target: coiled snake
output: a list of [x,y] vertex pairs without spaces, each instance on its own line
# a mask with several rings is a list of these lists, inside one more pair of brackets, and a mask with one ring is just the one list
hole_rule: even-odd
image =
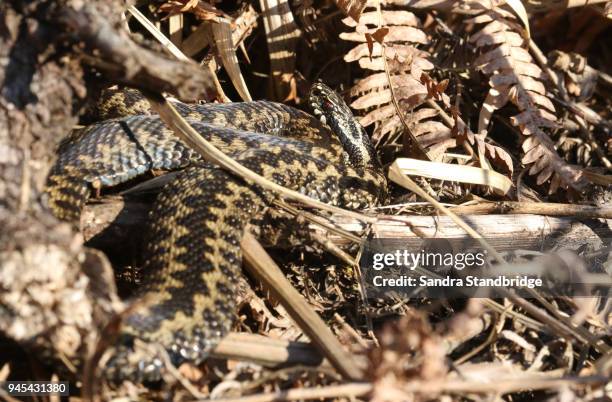
[[[132,357],[135,339],[162,344],[175,364],[186,360],[198,362],[205,358],[213,346],[229,331],[235,311],[234,284],[240,272],[241,255],[240,242],[247,224],[261,224],[267,217],[272,195],[236,176],[206,162],[174,136],[157,116],[141,114],[103,121],[71,133],[59,148],[57,161],[50,173],[47,186],[48,206],[62,220],[76,221],[92,189],[118,185],[152,170],[184,170],[162,189],[151,211],[143,261],[144,280],[135,297],[151,301],[137,308],[124,320],[120,345],[107,367],[110,376],[119,378],[156,379],[162,362],[156,357]],[[364,130],[354,119],[347,105],[327,86],[316,82],[311,91],[309,103],[320,120],[306,113],[282,104],[265,101],[224,104],[190,105],[175,103],[177,109],[201,135],[244,166],[281,185],[327,203],[351,209],[364,208],[378,203],[386,196],[386,183],[372,146]],[[139,97],[110,97],[108,110],[137,110],[142,103]]]

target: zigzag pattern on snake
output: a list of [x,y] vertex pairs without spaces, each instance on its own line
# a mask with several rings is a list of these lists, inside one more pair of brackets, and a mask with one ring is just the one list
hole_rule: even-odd
[[[241,257],[240,242],[246,226],[266,219],[272,195],[236,176],[206,162],[173,135],[156,115],[138,115],[123,118],[115,118],[73,131],[60,146],[58,159],[49,176],[47,189],[49,206],[56,215],[64,220],[77,221],[92,189],[118,185],[152,170],[185,169],[161,191],[152,209],[143,260],[144,281],[136,296],[149,301],[128,316],[123,323],[121,343],[109,366],[110,375],[118,378],[156,379],[162,362],[155,357],[133,358],[134,339],[161,344],[169,353],[174,363],[202,360],[216,343],[229,331],[234,313],[233,285],[240,270]],[[353,117],[348,107],[328,86],[318,83],[313,86],[309,101],[320,120],[304,112],[281,104],[264,101],[226,104],[190,105],[175,103],[177,109],[202,136],[243,165],[270,180],[324,202],[353,210],[378,204],[386,196],[386,183],[366,133]],[[129,105],[142,101],[115,97],[113,109],[130,109]]]

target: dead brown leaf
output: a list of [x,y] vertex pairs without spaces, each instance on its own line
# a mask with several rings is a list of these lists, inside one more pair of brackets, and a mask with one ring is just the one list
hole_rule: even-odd
[[[511,123],[519,128],[522,135],[524,155],[521,162],[530,166],[529,174],[536,176],[536,182],[541,185],[550,180],[549,193],[554,193],[559,187],[579,189],[584,186],[583,174],[579,168],[568,165],[557,153],[547,130],[558,128],[555,106],[547,96],[547,91],[543,81],[543,71],[533,60],[527,49],[528,43],[524,35],[525,30],[514,14],[484,0],[474,0],[461,2],[462,10],[469,9],[477,14],[465,22],[469,24],[476,24],[478,30],[468,40],[481,50],[481,54],[476,61],[479,69],[489,77],[490,90],[480,111],[478,133],[484,137],[492,114],[511,101],[521,112],[510,119]],[[482,153],[493,157],[501,164],[511,168],[509,155],[483,142],[477,145]]]
[[367,4],[367,0],[334,0],[338,8],[343,11],[344,14],[352,18],[353,20],[358,22],[363,11]]

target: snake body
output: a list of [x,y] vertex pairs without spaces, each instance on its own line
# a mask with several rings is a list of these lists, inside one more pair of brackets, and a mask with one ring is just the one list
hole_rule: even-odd
[[[119,378],[156,379],[162,362],[156,357],[134,357],[135,339],[162,345],[176,364],[186,360],[198,362],[205,358],[212,347],[229,331],[235,311],[234,284],[240,272],[241,258],[240,241],[248,224],[259,224],[267,218],[272,196],[261,188],[205,161],[174,136],[155,115],[141,114],[103,121],[72,132],[60,146],[57,161],[50,173],[47,188],[49,207],[59,218],[76,221],[92,189],[118,185],[149,171],[183,169],[179,175],[162,189],[151,211],[143,264],[144,281],[136,297],[146,301],[127,316],[123,324],[120,346],[109,364],[110,376]],[[175,102],[175,107],[190,123],[198,133],[241,164],[268,179],[326,203],[353,209],[376,205],[386,196],[386,184],[369,139],[344,102],[328,86],[318,83],[313,86],[309,100],[314,112],[320,119],[286,105],[265,101],[226,104],[190,105]],[[115,99],[116,106],[128,103]]]

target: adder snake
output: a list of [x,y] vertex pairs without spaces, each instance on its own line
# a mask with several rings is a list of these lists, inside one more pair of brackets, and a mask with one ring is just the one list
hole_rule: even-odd
[[[112,376],[122,378],[155,379],[162,364],[158,358],[133,358],[135,339],[161,344],[176,364],[186,360],[198,362],[205,358],[210,350],[229,330],[233,320],[235,304],[233,286],[240,272],[241,258],[240,242],[247,224],[256,225],[267,219],[273,195],[220,168],[206,162],[173,135],[156,115],[137,114],[132,116],[112,118],[72,132],[60,146],[57,160],[49,175],[47,188],[48,205],[59,218],[77,222],[92,189],[118,185],[152,170],[183,170],[158,195],[150,215],[143,255],[143,282],[135,297],[149,300],[125,318],[120,343],[108,366]],[[364,208],[378,203],[386,196],[386,183],[369,138],[340,97],[322,83],[315,83],[308,100],[319,119],[292,107],[268,101],[199,105],[173,104],[199,134],[247,168],[281,185],[327,203],[351,209]],[[135,110],[138,114],[147,110],[141,99],[128,93],[110,97],[105,111],[124,113]]]

